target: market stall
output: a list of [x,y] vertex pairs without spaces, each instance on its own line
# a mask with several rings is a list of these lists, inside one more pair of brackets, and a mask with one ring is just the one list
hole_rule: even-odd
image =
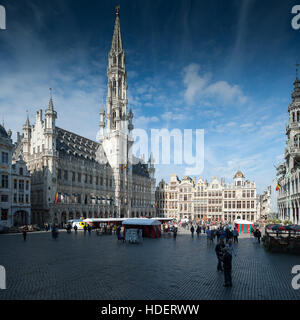
[[270,224],[265,227],[265,234],[262,240],[266,249],[270,251],[300,253],[300,225],[288,225],[274,224]]
[[139,218],[130,218],[123,221],[122,224],[124,227],[124,236],[126,240],[126,233],[131,233],[130,229],[142,230],[142,237],[153,238],[158,238],[161,236],[161,232],[160,228],[161,222],[155,219]]
[[246,220],[238,219],[234,221],[235,226],[240,234],[251,234],[251,230],[253,226],[253,222],[248,221]]

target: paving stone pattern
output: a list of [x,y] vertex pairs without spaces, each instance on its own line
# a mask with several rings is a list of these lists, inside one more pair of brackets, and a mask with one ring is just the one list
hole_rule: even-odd
[[223,273],[217,271],[217,261],[214,249],[215,245],[208,243],[204,235],[191,237],[187,232],[180,232],[176,238],[147,239],[141,244],[133,244],[118,242],[115,236],[98,236],[94,233],[84,236],[83,232],[68,234],[62,231],[56,241],[51,238],[51,233],[28,234],[27,242],[23,242],[22,235],[0,235],[0,264],[6,268],[7,278],[7,290],[0,290],[0,300],[14,299],[19,300],[53,300],[57,299],[96,300],[138,300],[159,299],[173,300],[242,299],[267,299],[300,300],[300,290],[294,290],[291,285],[292,277],[291,270],[293,266],[300,263],[300,256],[266,252],[261,245],[246,237],[241,237],[238,245],[236,245],[237,256],[233,258],[233,288],[223,288],[224,278]]

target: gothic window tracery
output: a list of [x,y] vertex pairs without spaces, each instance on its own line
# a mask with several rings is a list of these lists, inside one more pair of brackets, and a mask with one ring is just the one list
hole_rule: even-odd
[[298,135],[295,135],[294,140],[294,147],[299,148],[300,146],[300,134],[296,134]]

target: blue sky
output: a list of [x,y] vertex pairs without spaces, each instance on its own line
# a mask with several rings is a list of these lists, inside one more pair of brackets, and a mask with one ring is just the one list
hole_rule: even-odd
[[[106,78],[107,57],[111,42],[114,22],[114,7],[120,3],[121,26],[128,71],[129,102],[135,115],[134,124],[136,128],[205,129],[205,166],[201,177],[210,180],[214,176],[223,177],[230,183],[235,172],[239,167],[248,179],[256,181],[260,193],[276,178],[274,166],[282,159],[285,142],[285,125],[288,119],[287,109],[290,102],[295,78],[295,63],[300,60],[300,32],[291,28],[291,10],[296,1],[235,0],[227,1],[151,0],[92,1],[32,0],[0,0],[0,4],[7,8],[7,30],[0,30],[0,116],[5,120],[5,127],[13,130],[14,134],[22,129],[28,109],[31,122],[35,121],[35,110],[46,108],[49,98],[49,87],[53,88],[54,101],[58,116],[57,125],[95,140],[99,124],[99,109],[106,91]],[[181,177],[187,173],[187,165],[157,165],[157,180],[163,178],[168,181],[170,173],[176,173]]]

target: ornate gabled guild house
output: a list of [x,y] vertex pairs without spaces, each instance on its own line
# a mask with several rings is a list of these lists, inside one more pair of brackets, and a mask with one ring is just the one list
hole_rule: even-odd
[[[14,144],[11,138],[12,134],[11,130],[6,131],[4,127],[0,125],[0,230],[5,227],[7,228],[21,226],[25,225],[30,223],[31,213],[31,202],[30,198],[31,182],[31,178],[26,165],[21,156],[16,158],[14,154],[17,144]],[[19,134],[18,137],[20,139]]]
[[299,210],[300,206],[300,81],[297,74],[294,84],[294,90],[292,94],[292,101],[288,108],[289,116],[289,122],[286,128],[286,132],[287,138],[284,157],[286,161],[277,167],[278,188],[278,208],[279,218],[282,220],[288,220],[296,224],[300,224],[300,214]]
[[42,224],[47,222],[64,223],[70,219],[85,217],[138,217],[145,216],[149,217],[155,215],[155,173],[154,162],[151,157],[146,163],[141,159],[135,158],[132,153],[132,147],[134,140],[132,134],[133,128],[133,112],[127,110],[127,76],[125,62],[125,53],[123,48],[120,25],[119,8],[117,8],[112,44],[108,59],[108,85],[106,107],[102,106],[100,113],[100,141],[96,142],[56,126],[57,112],[54,107],[52,93],[44,119],[42,110],[37,111],[34,125],[31,125],[28,117],[23,129],[25,134],[19,143],[17,150],[23,157],[32,176],[32,222]]
[[233,184],[225,184],[224,179],[218,180],[215,176],[210,183],[201,179],[192,178],[187,176],[180,180],[176,174],[172,174],[168,185],[163,179],[156,188],[156,198],[157,212],[158,216],[172,218],[179,220],[184,219],[188,219],[194,221],[224,221],[231,222],[239,218],[251,221],[256,221],[258,217],[257,214],[257,206],[256,187],[255,182],[251,182],[247,180],[242,172],[238,170],[233,179]]

